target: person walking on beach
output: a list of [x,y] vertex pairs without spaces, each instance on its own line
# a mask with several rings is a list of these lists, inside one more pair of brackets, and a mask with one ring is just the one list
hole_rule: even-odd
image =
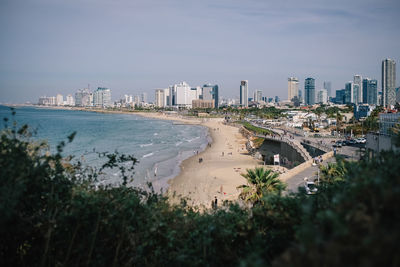
[[215,196],[214,205],[215,210],[217,208],[217,204],[218,200],[217,201],[217,196]]

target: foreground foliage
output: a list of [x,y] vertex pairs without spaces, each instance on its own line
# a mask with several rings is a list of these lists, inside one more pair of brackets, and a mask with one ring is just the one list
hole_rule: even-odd
[[[123,174],[121,187],[94,186],[98,173],[85,169],[79,165],[65,167],[61,155],[62,143],[55,155],[50,155],[41,144],[33,145],[29,138],[28,130],[26,126],[19,129],[9,127],[1,134],[0,153],[0,266],[216,266],[220,265],[268,266],[400,266],[400,251],[397,242],[400,238],[399,222],[400,218],[400,168],[398,152],[386,152],[369,162],[344,163],[345,172],[326,171],[335,179],[322,180],[318,194],[311,196],[300,193],[286,196],[264,193],[259,201],[250,209],[244,209],[232,204],[219,209],[201,213],[185,205],[170,205],[165,197],[151,192],[127,187],[128,170]],[[126,166],[127,162],[135,163],[134,158],[111,154],[105,167]]]

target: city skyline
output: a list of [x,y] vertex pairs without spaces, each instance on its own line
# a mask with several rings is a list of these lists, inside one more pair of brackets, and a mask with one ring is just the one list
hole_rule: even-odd
[[395,0],[381,1],[309,1],[305,4],[295,1],[275,2],[251,1],[242,2],[238,1],[161,1],[149,2],[100,0],[95,2],[89,1],[56,1],[43,0],[33,1],[5,0],[0,3],[0,14],[2,41],[0,45],[0,102],[15,102],[36,101],[37,97],[43,95],[70,94],[91,84],[91,88],[104,87],[112,89],[116,98],[145,91],[152,96],[155,89],[164,87],[184,80],[191,84],[201,84],[205,81],[219,85],[219,94],[224,97],[238,98],[238,81],[248,80],[251,86],[247,89],[250,96],[256,90],[261,90],[265,96],[278,96],[282,99],[287,99],[287,77],[299,77],[299,88],[305,88],[303,83],[306,76],[315,78],[317,90],[323,89],[323,81],[332,81],[332,95],[356,74],[378,80],[380,91],[381,63],[385,57],[400,61],[400,52],[397,47],[400,37],[394,33],[400,25],[398,14],[400,4]]

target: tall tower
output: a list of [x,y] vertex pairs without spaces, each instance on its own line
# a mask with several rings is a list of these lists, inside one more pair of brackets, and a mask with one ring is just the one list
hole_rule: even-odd
[[331,92],[332,94],[331,89],[331,82],[329,81],[325,81],[323,85],[323,87],[327,92],[328,100],[331,95],[332,97]]
[[304,91],[305,95],[305,104],[308,105],[314,105],[315,103],[315,79],[313,78],[309,78],[305,79]]
[[288,77],[288,100],[291,101],[295,96],[299,97],[299,93],[298,84],[299,84],[298,79],[294,77],[290,77],[289,79]]
[[248,107],[248,80],[243,80],[241,81],[240,90],[240,106],[244,107]]
[[382,99],[382,105],[385,107],[389,107],[393,105],[395,105],[396,99],[395,84],[396,86],[396,64],[394,60],[390,59],[386,59],[382,61],[382,94],[383,92]]
[[354,91],[354,96],[353,103],[357,104],[363,102],[363,98],[362,83],[362,76],[360,75],[354,75],[353,81]]

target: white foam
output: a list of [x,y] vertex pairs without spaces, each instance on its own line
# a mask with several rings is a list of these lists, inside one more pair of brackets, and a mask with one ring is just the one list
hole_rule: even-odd
[[178,142],[174,145],[178,146],[182,144],[184,142]]
[[145,155],[141,158],[146,158],[151,156],[155,154],[152,153],[150,153]]
[[154,143],[150,143],[148,144],[141,144],[140,147],[146,147],[154,145],[152,144]]

